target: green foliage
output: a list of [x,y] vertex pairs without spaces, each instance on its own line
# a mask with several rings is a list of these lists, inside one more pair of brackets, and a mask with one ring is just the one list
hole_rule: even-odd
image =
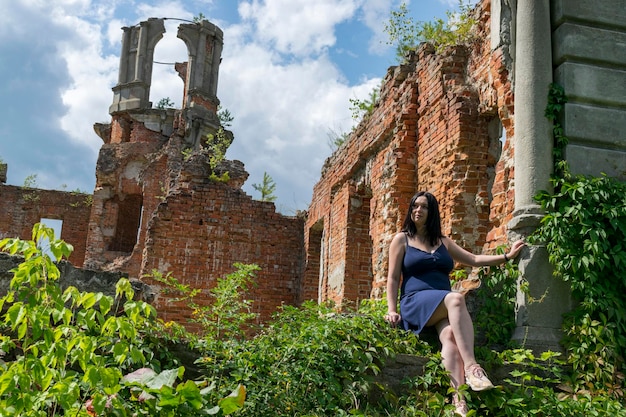
[[232,142],[232,138],[229,138],[221,125],[216,134],[208,134],[205,144],[205,148],[209,151],[209,165],[212,171],[210,177],[211,180],[221,182],[227,182],[230,178],[228,172],[225,172],[220,175],[215,174],[216,169],[225,158],[226,151]]
[[241,344],[229,364],[224,357],[211,357],[206,365],[223,364],[223,373],[248,387],[247,403],[240,415],[257,417],[268,416],[331,416],[354,414],[359,410],[364,410],[368,401],[368,392],[375,384],[372,377],[380,372],[380,367],[385,359],[398,353],[430,353],[430,348],[408,333],[391,328],[382,320],[383,312],[380,302],[363,302],[358,311],[347,310],[340,314],[330,305],[318,305],[309,301],[301,308],[285,306],[258,336]]
[[203,13],[199,13],[199,14],[193,17],[193,21],[194,23],[198,23],[202,22],[202,21],[207,19],[206,17]]
[[403,62],[408,51],[416,50],[419,44],[423,42],[431,43],[439,53],[447,47],[472,42],[475,36],[473,30],[477,20],[472,17],[472,9],[471,2],[465,3],[459,0],[458,12],[446,11],[447,20],[439,18],[431,22],[415,22],[409,14],[407,3],[402,3],[398,9],[391,11],[390,19],[385,25],[384,30],[389,36],[388,44],[395,45],[399,61]]
[[365,118],[372,114],[376,105],[378,101],[379,97],[380,85],[371,91],[369,95],[368,99],[362,100],[356,98],[352,99],[352,98],[349,99],[350,105],[350,109],[352,113],[352,117],[354,120],[358,120],[362,118]]
[[568,176],[553,179],[557,191],[553,195],[545,192],[538,195],[537,200],[547,212],[533,240],[545,244],[556,276],[569,283],[574,297],[579,303],[577,307],[564,321],[565,343],[576,375],[577,388],[593,386],[597,390],[606,390],[623,396],[626,344],[626,306],[622,300],[626,289],[626,184],[606,176],[596,177]]
[[35,202],[39,201],[40,197],[38,193],[33,189],[38,188],[37,179],[37,174],[31,174],[25,178],[23,186],[25,188],[34,191],[23,194],[24,201]]
[[[328,143],[330,147],[333,152],[343,145],[350,137],[350,132],[338,132],[330,128],[329,128],[327,133],[328,139]],[[353,113],[354,116],[354,110]]]
[[[72,246],[54,238],[54,230],[42,224],[35,224],[30,242],[11,238],[0,240],[0,249],[23,257],[24,261],[15,270],[6,295],[0,298],[0,353],[3,357],[0,366],[0,410],[3,416],[87,416],[104,415],[127,416],[145,415],[158,416],[193,416],[232,412],[243,403],[244,390],[238,388],[230,400],[225,399],[216,407],[208,402],[209,381],[191,381],[183,379],[184,368],[162,369],[176,364],[173,357],[162,351],[156,337],[164,338],[167,334],[153,307],[141,301],[133,301],[133,291],[129,281],[123,278],[117,285],[115,298],[99,293],[82,292],[71,286],[63,290],[58,283],[60,275],[56,262],[69,256]],[[133,372],[146,368],[154,377],[148,381],[132,378]],[[40,249],[42,241],[47,241],[54,260]]]
[[227,127],[231,126],[231,122],[235,119],[234,118],[228,109],[223,108],[220,106],[218,106],[218,110],[217,114],[218,118],[219,119],[222,126]]
[[168,97],[159,100],[156,106],[157,109],[165,110],[166,109],[175,107],[175,103]]
[[[477,330],[484,336],[486,345],[492,347],[510,347],[512,334],[515,327],[515,302],[517,290],[517,282],[519,275],[518,265],[510,261],[501,265],[480,268],[478,276],[482,283],[481,287],[476,291],[481,307],[476,313]],[[501,254],[505,253],[504,247],[499,247],[496,253]]]
[[31,174],[26,177],[23,184],[23,187],[28,188],[36,188],[38,187],[37,180],[37,174]]
[[150,276],[157,281],[166,285],[165,293],[170,297],[177,296],[169,299],[173,302],[184,301],[193,311],[193,317],[191,321],[201,325],[202,329],[200,336],[209,340],[216,341],[226,340],[231,341],[241,340],[244,336],[242,329],[249,326],[258,317],[257,313],[252,312],[252,301],[243,296],[254,283],[255,274],[260,268],[256,265],[235,263],[235,271],[217,280],[216,284],[209,292],[209,305],[200,305],[195,300],[203,291],[181,283],[174,277],[169,274],[164,275],[154,270]]
[[626,416],[626,408],[616,400],[603,396],[592,396],[587,393],[573,394],[559,390],[566,365],[558,353],[547,351],[537,357],[529,350],[515,349],[505,351],[492,358],[492,362],[509,369],[509,378],[505,379],[506,385],[499,387],[495,390],[483,393],[479,397],[475,395],[468,396],[468,404],[482,416],[504,416],[508,417],[545,416],[602,416],[607,415]]
[[276,185],[273,180],[271,176],[265,171],[263,177],[263,182],[260,184],[252,184],[252,187],[257,191],[261,193],[261,197],[260,201],[272,202],[276,200],[277,197],[273,194],[276,188]]
[[568,144],[568,140],[564,134],[564,130],[559,121],[559,116],[564,108],[567,98],[564,89],[556,83],[552,83],[549,88],[548,101],[545,112],[545,117],[553,123],[553,136],[554,144],[553,149],[554,171],[553,178],[564,178],[567,174],[568,169],[564,157],[565,148]]

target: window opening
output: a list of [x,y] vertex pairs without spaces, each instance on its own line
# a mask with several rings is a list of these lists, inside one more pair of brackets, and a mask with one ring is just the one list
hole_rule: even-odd
[[[63,221],[58,219],[45,218],[41,218],[39,222],[54,230],[54,239],[61,239]],[[54,258],[50,249],[50,242],[46,236],[39,242],[37,242],[43,253],[54,259]]]

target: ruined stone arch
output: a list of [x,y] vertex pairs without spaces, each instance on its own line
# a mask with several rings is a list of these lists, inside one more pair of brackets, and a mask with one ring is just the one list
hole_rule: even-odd
[[[177,35],[187,47],[187,62],[176,66],[176,69],[184,80],[183,102],[181,107],[191,113],[186,119],[189,125],[199,117],[210,120],[214,128],[217,120],[216,114],[219,101],[216,95],[219,69],[223,44],[223,31],[210,22],[204,20],[196,23],[184,23],[179,25]],[[165,33],[164,18],[151,18],[134,26],[122,28],[123,33],[118,82],[113,88],[114,96],[113,102],[108,111],[112,116],[122,111],[145,110],[151,108],[152,104],[149,100],[153,69],[155,48]]]

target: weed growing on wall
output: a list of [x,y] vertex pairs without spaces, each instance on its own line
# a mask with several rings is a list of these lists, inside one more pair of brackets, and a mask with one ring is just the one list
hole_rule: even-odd
[[214,181],[225,182],[230,179],[228,172],[224,172],[219,175],[215,172],[221,162],[225,159],[225,155],[228,148],[232,142],[232,137],[228,136],[222,126],[220,126],[216,134],[209,134],[205,142],[205,147],[209,152],[209,165],[211,169],[210,179]]
[[384,30],[389,36],[388,44],[395,45],[399,61],[403,62],[408,52],[417,49],[420,43],[427,42],[433,45],[436,51],[440,52],[447,47],[471,42],[475,36],[473,29],[476,23],[476,19],[472,17],[472,4],[459,0],[458,7],[458,12],[446,11],[447,20],[439,18],[428,22],[415,22],[409,14],[407,3],[402,3],[397,10],[391,11],[390,20],[384,25]]
[[377,103],[379,99],[380,90],[380,86],[376,86],[369,94],[369,98],[362,100],[356,98],[352,99],[352,98],[349,99],[350,105],[350,110],[352,114],[352,118],[355,120],[365,119],[372,114]]

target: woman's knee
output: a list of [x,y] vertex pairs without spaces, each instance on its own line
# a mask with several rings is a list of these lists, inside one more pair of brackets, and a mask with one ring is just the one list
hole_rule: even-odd
[[453,332],[451,327],[449,324],[439,329],[438,333],[439,339],[442,345],[443,346],[452,345],[450,344],[455,344],[455,340]]
[[465,308],[465,298],[463,294],[456,292],[451,292],[446,295],[445,300],[445,304],[448,309],[457,308]]

